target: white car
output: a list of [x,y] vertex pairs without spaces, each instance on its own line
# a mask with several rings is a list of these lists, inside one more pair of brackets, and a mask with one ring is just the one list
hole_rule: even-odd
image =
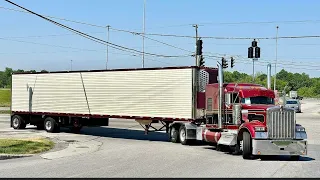
[[285,107],[292,108],[296,111],[296,112],[301,113],[301,105],[299,100],[297,99],[288,99],[287,101],[286,99]]

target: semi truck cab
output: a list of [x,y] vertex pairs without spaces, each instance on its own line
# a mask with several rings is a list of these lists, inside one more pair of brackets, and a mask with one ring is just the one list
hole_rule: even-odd
[[293,158],[299,158],[300,155],[306,155],[307,151],[307,135],[304,128],[300,125],[296,123],[296,112],[292,109],[281,106],[275,105],[275,95],[273,91],[260,85],[244,83],[243,84],[229,83],[223,84],[223,88],[224,94],[221,118],[222,118],[222,128],[218,128],[218,111],[219,101],[213,101],[211,106],[211,98],[219,100],[219,83],[207,85],[206,94],[207,103],[206,107],[207,113],[207,119],[212,119],[212,121],[207,121],[206,127],[212,131],[221,130],[219,136],[216,132],[215,136],[219,137],[216,142],[218,146],[226,146],[233,147],[237,151],[241,151],[245,159],[251,158],[254,155],[289,155]]

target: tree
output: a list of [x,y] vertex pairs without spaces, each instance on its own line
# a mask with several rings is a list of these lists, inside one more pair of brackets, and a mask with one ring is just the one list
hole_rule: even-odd
[[11,87],[11,77],[13,72],[12,68],[10,68],[6,67],[4,72],[5,80],[5,87]]

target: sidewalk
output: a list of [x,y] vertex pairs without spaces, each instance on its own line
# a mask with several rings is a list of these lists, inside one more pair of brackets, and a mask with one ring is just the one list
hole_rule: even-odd
[[8,114],[0,114],[0,122],[10,122],[10,115]]
[[3,111],[10,110],[10,107],[0,107],[0,111]]

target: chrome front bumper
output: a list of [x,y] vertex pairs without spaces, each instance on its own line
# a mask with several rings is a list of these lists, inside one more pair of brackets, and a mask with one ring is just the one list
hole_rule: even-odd
[[302,156],[307,155],[307,141],[305,140],[270,140],[256,139],[252,139],[252,154],[255,155],[304,155]]

